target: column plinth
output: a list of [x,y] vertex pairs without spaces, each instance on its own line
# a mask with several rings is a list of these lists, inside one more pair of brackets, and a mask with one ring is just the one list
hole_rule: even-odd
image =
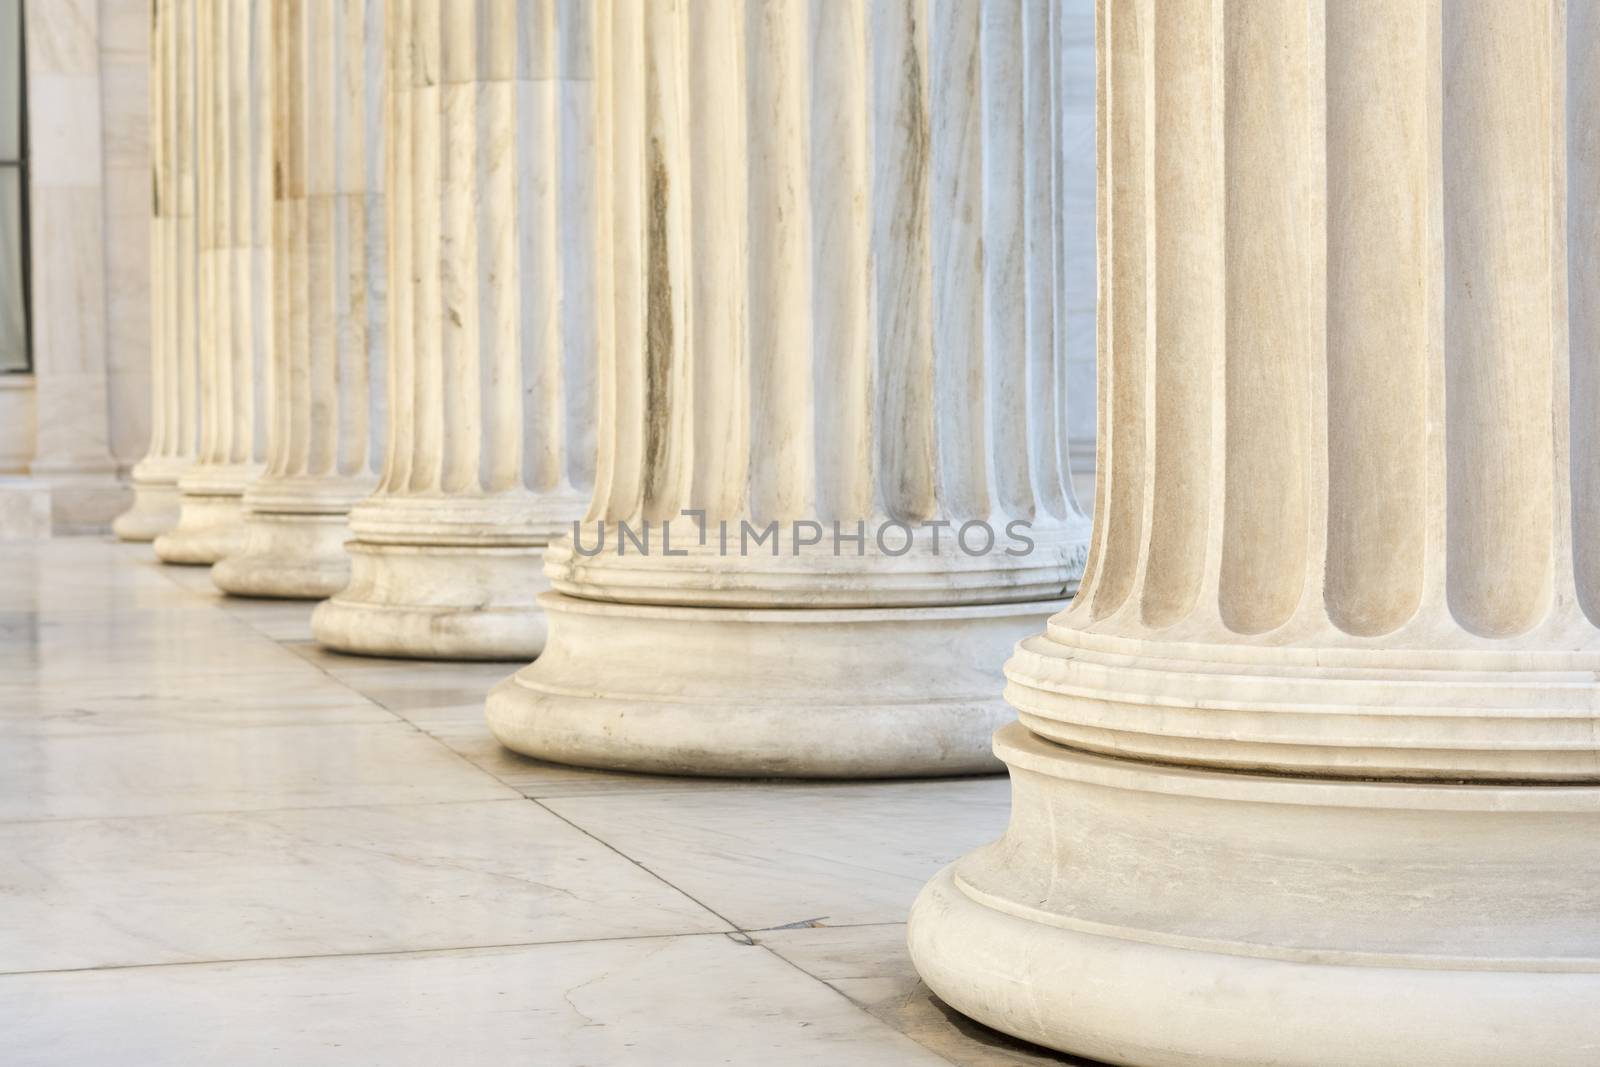
[[216,563],[212,577],[221,590],[237,595],[321,599],[342,591],[350,580],[348,512],[375,489],[384,434],[385,242],[383,189],[384,33],[382,0],[341,4],[286,0],[275,7],[275,195],[273,209],[274,304],[273,399],[266,470],[243,494],[243,547]]
[[[1088,525],[1071,494],[1065,432],[1058,189],[1063,153],[1050,8],[846,6],[808,16],[804,5],[602,4],[594,33],[601,95],[600,172],[610,177],[597,228],[615,270],[603,285],[597,487],[587,519],[545,555],[551,635],[542,657],[491,692],[486,714],[501,743],[528,755],[588,766],[680,774],[833,777],[963,774],[998,770],[987,739],[1009,714],[997,694],[999,660],[1069,594],[1082,567]],[[752,550],[743,539],[747,525],[765,540]],[[653,541],[640,552],[621,527]],[[1015,523],[1030,545],[1007,539]]]
[[269,355],[272,350],[271,281],[271,4],[263,0],[221,0],[194,6],[195,64],[195,260],[198,446],[196,462],[179,475],[180,510],[178,523],[155,539],[156,556],[167,563],[209,565],[242,549],[245,540],[242,499],[247,486],[263,472],[271,377]]
[[320,643],[351,653],[450,659],[527,659],[544,644],[542,552],[583,511],[592,477],[593,352],[564,323],[581,320],[594,261],[592,237],[577,243],[584,256],[564,260],[568,234],[582,235],[581,200],[556,211],[563,167],[573,165],[556,140],[562,100],[588,93],[590,69],[562,63],[554,4],[482,5],[436,0],[390,0],[387,57],[390,93],[386,116],[389,240],[389,422],[380,484],[350,515],[350,582],[313,612],[312,629]]
[[911,956],[932,990],[959,1011],[1026,1040],[1117,1064],[1585,1064],[1600,1044],[1600,734],[1600,559],[1591,548],[1600,500],[1594,418],[1599,395],[1600,195],[1595,194],[1597,77],[1591,4],[1421,5],[1385,0],[1289,7],[1100,1],[1101,472],[1091,552],[1078,599],[1010,657],[1005,695],[1020,716],[994,742],[1013,777],[1013,817],[1004,838],[957,861],[925,889],[910,915]]

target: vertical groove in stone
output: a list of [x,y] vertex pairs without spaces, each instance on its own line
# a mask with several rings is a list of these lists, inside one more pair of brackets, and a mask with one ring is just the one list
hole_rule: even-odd
[[597,37],[605,46],[599,73],[607,90],[596,111],[608,128],[596,136],[602,154],[608,154],[612,183],[609,208],[602,216],[602,240],[609,231],[612,295],[609,348],[612,359],[602,362],[597,381],[597,421],[610,446],[598,449],[595,500],[600,517],[623,518],[635,516],[643,503],[645,350],[644,323],[645,283],[644,201],[648,187],[644,168],[645,134],[643,108],[645,50],[643,28],[644,0],[610,0],[598,7]]
[[[991,506],[1006,515],[1033,516],[1036,499],[1031,485],[1030,456],[1046,450],[1034,438],[1026,397],[1029,376],[1028,317],[1030,306],[1037,306],[1026,272],[1023,222],[1027,205],[1025,178],[1027,132],[1024,125],[1026,49],[1021,5],[1014,0],[983,0],[980,11],[977,99],[980,103],[982,308],[983,316],[981,411],[987,424],[980,438],[985,466],[983,478],[993,496]],[[1049,145],[1056,139],[1044,135],[1037,139]]]
[[556,210],[561,222],[557,270],[561,279],[559,355],[565,387],[563,394],[566,447],[560,464],[565,485],[580,489],[595,484],[595,370],[603,341],[601,319],[607,304],[602,294],[610,262],[596,253],[600,246],[600,206],[608,194],[611,172],[599,164],[598,124],[597,5],[589,0],[557,0],[556,15],[558,88],[556,155]]
[[1225,526],[1220,578],[1220,609],[1225,624],[1241,633],[1264,632],[1287,621],[1300,600],[1308,568],[1310,390],[1313,336],[1324,324],[1313,321],[1309,263],[1319,253],[1307,246],[1318,227],[1312,216],[1313,171],[1311,85],[1312,49],[1322,43],[1311,38],[1305,14],[1294,5],[1231,0],[1226,5],[1226,258],[1227,322]]
[[482,375],[493,370],[485,366],[481,339],[478,199],[480,195],[480,92],[490,88],[479,63],[478,5],[439,0],[441,19],[439,54],[438,199],[427,208],[438,217],[439,383],[443,398],[442,459],[440,489],[449,494],[472,493],[483,487],[481,472],[486,414]]
[[754,2],[747,7],[748,205],[750,381],[750,511],[757,520],[810,518],[814,513],[816,436],[812,359],[813,311],[810,264],[812,220],[805,179],[809,172],[807,63],[805,13],[802,4]]
[[693,116],[687,187],[692,206],[690,239],[695,248],[716,248],[717,253],[690,257],[692,384],[694,396],[692,482],[684,506],[705,507],[709,514],[734,514],[742,510],[749,469],[751,425],[748,409],[737,399],[750,395],[751,353],[746,332],[748,249],[746,238],[748,209],[743,173],[748,151],[745,110],[729,103],[743,99],[745,88],[745,6],[742,0],[718,0],[689,4],[689,37],[698,44],[700,60],[689,65],[689,113]]
[[170,61],[164,36],[171,17],[171,0],[156,0],[151,4],[150,75],[147,87],[149,143],[152,193],[149,232],[150,307],[149,312],[151,399],[149,456],[171,455],[174,435],[170,423],[173,414],[168,397],[169,388],[177,383],[170,366],[170,328],[166,302],[173,289],[167,277],[167,241],[171,209],[166,151],[167,139],[165,112],[166,72]]
[[817,516],[822,522],[849,520],[871,513],[875,502],[872,471],[874,391],[871,338],[871,256],[869,144],[868,47],[865,6],[848,0],[818,0],[810,5],[811,108],[809,185],[813,248],[810,270],[814,309],[813,340],[814,396],[830,397],[826,431],[817,433]]
[[1111,152],[1113,112],[1110,107],[1112,62],[1110,27],[1112,0],[1096,0],[1095,25],[1096,228],[1096,451],[1093,516],[1084,570],[1077,594],[1067,611],[1074,615],[1084,613],[1092,620],[1106,614],[1099,586],[1107,555],[1106,531],[1109,525],[1111,486],[1117,476],[1111,460],[1110,416],[1114,398],[1111,380],[1112,295],[1116,280],[1111,245]]
[[923,6],[910,0],[874,0],[870,19],[872,122],[872,253],[875,301],[875,380],[874,426],[878,491],[883,513],[891,518],[915,523],[938,512],[934,437],[932,244],[929,223],[931,148],[928,60],[928,29]]
[[254,345],[255,309],[252,305],[253,216],[252,37],[252,0],[223,0],[229,9],[220,107],[227,125],[228,179],[221,196],[227,203],[225,229],[225,283],[229,330],[229,372],[224,384],[232,417],[227,458],[231,464],[249,463],[256,433],[254,393],[257,385]]
[[1339,461],[1329,465],[1328,534],[1325,599],[1331,621],[1348,632],[1372,636],[1393,631],[1417,611],[1423,592],[1426,500],[1425,426],[1430,258],[1426,217],[1429,165],[1426,6],[1411,0],[1354,0],[1327,4],[1328,316],[1328,449]]
[[440,267],[441,161],[440,6],[445,0],[412,0],[413,28],[411,39],[411,177],[412,201],[404,223],[411,232],[411,267],[413,351],[411,374],[414,388],[413,411],[414,429],[408,440],[412,450],[410,491],[424,493],[440,490],[442,481],[446,416],[443,385]]
[[1572,522],[1571,532],[1578,599],[1590,622],[1600,622],[1600,488],[1600,306],[1600,6],[1592,0],[1567,0],[1566,59],[1566,115],[1567,281],[1570,318],[1569,354],[1572,379],[1569,421],[1571,430]]
[[932,0],[929,45],[931,137],[931,184],[929,208],[932,234],[933,368],[937,481],[941,510],[960,515],[986,515],[991,513],[985,404],[979,398],[985,397],[983,184],[979,29],[981,8],[968,0]]
[[[471,377],[483,419],[483,448],[477,459],[477,483],[490,492],[502,492],[521,484],[526,451],[537,448],[532,432],[523,434],[523,405],[536,405],[535,383],[525,371],[541,366],[546,356],[537,338],[525,336],[523,329],[542,300],[554,306],[554,292],[547,278],[545,291],[524,293],[513,283],[520,269],[533,269],[549,230],[541,228],[525,197],[531,175],[547,163],[538,156],[547,150],[544,116],[522,111],[525,77],[518,67],[516,12],[497,2],[482,10],[477,35],[482,48],[476,82],[463,88],[474,95],[476,113],[470,117],[474,148],[461,144],[446,148],[446,153],[477,153],[475,187],[467,199],[467,226],[477,236],[476,261],[462,267],[473,280],[458,312],[477,321],[477,372]],[[535,37],[535,48],[549,47],[549,37]]]
[[195,156],[194,167],[196,251],[198,382],[197,410],[200,439],[199,461],[208,464],[225,462],[226,448],[220,404],[219,369],[221,309],[216,306],[219,242],[216,186],[226,168],[226,158],[217,150],[221,130],[217,122],[216,93],[216,53],[221,43],[220,26],[226,9],[220,5],[195,2]]
[[523,446],[510,452],[521,457],[520,485],[548,492],[571,484],[566,465],[570,425],[563,395],[575,384],[567,381],[562,336],[568,325],[563,299],[574,288],[588,288],[579,280],[569,288],[561,277],[562,233],[574,220],[561,211],[560,121],[559,98],[562,83],[555,0],[539,0],[524,11],[519,37],[527,42],[517,89],[516,158],[525,161],[518,174],[520,254],[514,275],[522,309],[511,340],[513,357],[520,346],[522,355],[523,403],[518,415]]
[[323,477],[334,471],[338,431],[337,410],[332,402],[338,390],[338,330],[344,326],[336,268],[337,242],[337,204],[335,198],[339,161],[337,117],[343,103],[338,93],[337,66],[342,60],[340,8],[344,0],[309,0],[302,25],[305,73],[298,85],[307,93],[296,134],[306,154],[304,194],[306,269],[297,283],[307,286],[307,343],[303,370],[304,384],[297,390],[304,438],[297,473]]
[[415,39],[414,0],[389,0],[386,41],[388,72],[385,160],[388,177],[384,210],[388,242],[387,291],[389,415],[384,447],[384,469],[379,491],[390,494],[403,493],[412,483],[416,420],[415,351],[413,229],[409,216],[413,206],[414,102],[412,59]]
[[308,435],[309,399],[302,394],[306,389],[306,295],[309,290],[305,206],[305,94],[296,90],[307,78],[304,59],[307,42],[303,23],[308,14],[303,0],[284,0],[274,6],[275,107],[274,166],[275,292],[273,310],[276,336],[273,415],[266,477],[291,477],[304,471]]
[[1011,89],[1019,98],[1021,192],[1020,196],[1022,325],[1023,335],[1018,347],[1024,379],[1015,384],[1012,400],[1028,430],[1023,461],[1041,513],[1063,518],[1069,511],[1064,385],[1065,319],[1061,297],[1060,174],[1061,150],[1060,137],[1039,135],[1060,128],[1059,28],[1056,5],[1049,0],[1024,0],[1021,9],[1019,71]]
[[272,155],[274,122],[273,109],[273,9],[272,0],[256,0],[250,10],[248,47],[250,79],[248,90],[250,143],[249,158],[248,302],[251,308],[249,347],[250,446],[245,462],[264,461],[271,417],[273,330],[273,266],[272,243],[273,196]]
[[1148,92],[1145,52],[1152,14],[1147,0],[1107,5],[1104,10],[1105,64],[1102,127],[1105,177],[1101,203],[1107,221],[1102,266],[1107,282],[1102,288],[1102,314],[1106,322],[1100,378],[1103,453],[1098,471],[1100,481],[1098,559],[1086,604],[1095,619],[1117,610],[1130,595],[1138,568],[1146,473],[1147,334],[1149,175],[1147,170]]
[[176,13],[170,35],[173,75],[168,110],[175,124],[171,154],[173,170],[174,221],[172,234],[176,294],[173,304],[176,321],[174,331],[177,346],[176,371],[180,384],[177,398],[184,456],[194,456],[198,453],[200,424],[198,388],[199,375],[198,304],[199,269],[197,252],[195,155],[197,146],[196,17],[194,0],[170,0]]
[[[643,457],[642,516],[658,520],[675,516],[690,486],[689,428],[693,414],[687,385],[690,379],[689,307],[692,254],[688,173],[692,127],[688,106],[688,18],[685,6],[674,0],[647,0],[643,14],[642,153],[639,163],[643,183],[640,225],[642,284],[640,308],[643,351],[642,443]],[[619,98],[618,108],[630,106]]]
[[1552,277],[1554,131],[1550,0],[1506,0],[1493,4],[1445,4],[1443,10],[1443,148],[1444,154],[1448,545],[1448,592],[1451,611],[1462,625],[1476,633],[1502,637],[1526,630],[1542,616],[1549,602],[1553,567],[1551,532],[1556,506],[1551,466],[1554,337]]
[[1183,618],[1195,607],[1205,576],[1212,488],[1210,478],[1213,426],[1220,413],[1212,410],[1211,383],[1224,361],[1222,206],[1224,201],[1219,100],[1215,98],[1213,75],[1220,57],[1213,53],[1220,11],[1214,0],[1186,0],[1156,5],[1150,43],[1154,60],[1152,122],[1161,135],[1152,147],[1151,210],[1153,346],[1158,354],[1153,383],[1154,451],[1149,464],[1154,504],[1168,513],[1187,516],[1185,521],[1152,523],[1141,600],[1142,619],[1158,628]]

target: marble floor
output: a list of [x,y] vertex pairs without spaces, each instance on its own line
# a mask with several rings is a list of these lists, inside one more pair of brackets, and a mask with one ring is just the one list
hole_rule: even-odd
[[542,764],[500,750],[482,723],[483,694],[515,665],[408,662],[337,656],[310,642],[308,604],[222,598],[204,570],[159,566],[146,546],[71,539],[0,544],[0,1064],[85,1064],[762,1065],[1074,1064],[972,1024],[929,997],[905,956],[903,915],[927,876],[1003,828],[1009,795],[1005,779],[861,784],[719,782],[608,774]]

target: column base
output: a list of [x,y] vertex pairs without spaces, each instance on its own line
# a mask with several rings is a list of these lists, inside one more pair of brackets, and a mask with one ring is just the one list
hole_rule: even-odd
[[212,571],[213,582],[224,592],[241,596],[321,600],[339,593],[349,583],[351,568],[345,545],[350,536],[346,514],[247,512],[244,519],[246,537],[244,550],[218,561]]
[[999,665],[1019,638],[1035,630],[1059,602],[889,609],[755,609],[674,607],[589,601],[553,593],[540,598],[551,625],[551,641],[540,659],[491,691],[486,709],[491,730],[507,748],[538,758],[590,767],[669,774],[753,777],[874,778],[994,773],[1002,768],[990,749],[991,734],[1012,715],[1000,698]]
[[180,472],[190,464],[188,460],[154,460],[146,459],[135,466],[131,477],[134,499],[130,508],[112,521],[112,531],[120,540],[134,542],[149,542],[176,526],[179,521],[181,498],[178,482]]
[[1251,1065],[1377,1067],[1593,1063],[1600,1034],[1600,787],[1384,783],[1262,776],[1166,767],[1081,753],[1047,742],[1014,723],[995,736],[996,753],[1012,768],[1013,814],[1007,836],[948,867],[923,890],[909,918],[910,953],[924,980],[950,1006],[990,1026],[1032,1042],[1111,1063],[1154,1067]]
[[155,553],[162,562],[183,565],[210,565],[243,549],[245,538],[241,495],[218,495],[182,493],[178,523],[172,528],[154,539]]
[[312,629],[316,641],[335,650],[361,655],[432,659],[527,660],[539,654],[545,642],[545,621],[537,603],[538,594],[549,587],[542,570],[542,546],[500,546],[385,544],[356,540],[344,545],[352,569],[349,585],[313,610]]

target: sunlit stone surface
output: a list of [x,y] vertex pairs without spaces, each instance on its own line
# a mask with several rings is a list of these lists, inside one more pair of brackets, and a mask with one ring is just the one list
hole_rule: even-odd
[[[644,3],[600,6],[594,46],[602,102],[596,171],[612,180],[600,208],[600,233],[611,264],[601,295],[599,452],[594,500],[583,529],[547,552],[551,642],[542,657],[492,694],[487,713],[497,737],[522,753],[591,766],[712,775],[891,776],[995,771],[988,736],[1010,715],[998,696],[998,666],[1016,640],[1035,629],[1077,580],[1089,530],[1072,494],[1066,437],[1060,217],[1053,204],[1061,172],[1058,20],[1050,5],[793,5]],[[648,553],[622,542],[621,525],[654,538]],[[1032,550],[1009,535],[1020,522]]]
[[1123,1064],[1586,1064],[1600,1043],[1600,743],[1597,728],[1600,466],[1593,426],[1600,385],[1596,22],[1591,2],[1417,5],[1404,0],[1317,4],[1313,14],[1265,3],[1212,6],[1101,2],[1102,460],[1093,545],[1079,598],[1009,660],[1007,697],[1021,717],[995,741],[1013,776],[1013,820],[1003,839],[962,859],[928,886],[912,915],[910,942],[919,971],[942,999],[980,1021],[1040,1043]]

